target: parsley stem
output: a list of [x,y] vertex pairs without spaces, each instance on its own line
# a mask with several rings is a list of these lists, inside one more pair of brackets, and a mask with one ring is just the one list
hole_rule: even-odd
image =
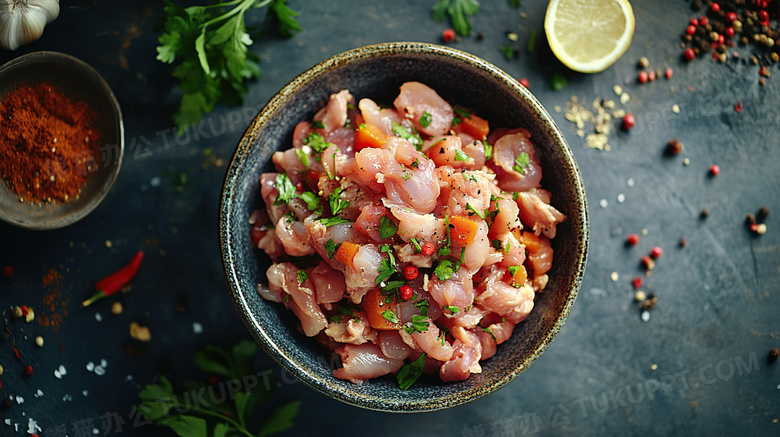
[[[225,14],[214,18],[208,21],[199,27],[205,28],[212,24],[229,19],[230,18],[237,14],[243,15],[257,0],[241,0],[241,4],[231,10]],[[261,7],[265,6],[271,2],[271,0],[265,0],[256,6]],[[236,3],[229,2],[225,5],[235,4]]]
[[222,421],[227,422],[236,427],[236,430],[249,437],[254,437],[254,435],[246,429],[243,425],[228,417],[220,413],[205,409],[203,409],[197,406],[193,406],[190,410],[192,412],[201,414],[205,416],[209,416],[217,418]]

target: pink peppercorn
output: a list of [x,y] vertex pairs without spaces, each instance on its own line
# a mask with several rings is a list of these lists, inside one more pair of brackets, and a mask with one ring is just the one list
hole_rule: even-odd
[[648,80],[648,73],[644,71],[640,71],[638,75],[638,81],[643,84],[647,82]]
[[650,254],[652,258],[656,259],[660,257],[662,253],[662,248],[658,246],[654,246],[651,250]]
[[407,285],[405,285],[400,287],[399,291],[399,295],[400,297],[403,301],[407,301],[411,299],[413,295],[413,291],[411,287]]
[[724,35],[720,34],[718,36],[718,42],[719,44],[723,44],[725,43],[725,39]]
[[434,246],[432,243],[428,242],[423,245],[421,249],[421,253],[425,256],[429,256],[433,254],[434,250]]
[[695,54],[692,48],[686,48],[683,53],[686,60],[691,61],[695,58]]
[[33,375],[34,371],[33,367],[32,366],[28,364],[29,365],[25,365],[23,369],[23,374],[28,377]]
[[627,237],[626,242],[627,244],[632,245],[632,246],[637,244],[639,242],[640,238],[638,234],[631,234]]
[[726,35],[730,37],[732,37],[735,35],[735,31],[733,27],[727,27],[725,31]]
[[690,24],[694,26],[698,26],[699,24],[699,20],[695,19],[697,18],[693,18],[690,20]]
[[409,265],[405,267],[403,271],[405,279],[409,280],[413,280],[417,278],[418,276],[418,268],[412,265]]
[[765,10],[760,10],[758,13],[759,18],[761,21],[765,21],[769,20],[769,15],[767,11]]
[[718,165],[712,165],[709,170],[710,172],[713,176],[716,176],[720,173],[720,169]]
[[519,82],[522,86],[526,88],[530,88],[530,83],[527,78],[521,78],[519,81]]
[[711,7],[711,10],[716,13],[720,11],[721,9],[719,3],[715,2],[713,2],[710,7]]
[[653,81],[656,79],[656,72],[653,70],[651,70],[648,74],[648,80],[652,82]]
[[709,20],[708,17],[704,16],[702,16],[699,19],[699,23],[703,26],[707,26],[705,25],[709,24]]
[[667,79],[671,79],[673,76],[673,70],[671,67],[667,67],[665,71],[665,76]]
[[11,265],[7,265],[3,267],[3,274],[7,277],[12,277],[14,273],[14,270],[12,266]]
[[737,20],[737,14],[733,12],[728,12],[726,16],[728,21],[732,22]]
[[686,31],[688,35],[692,35],[696,33],[696,26],[692,25],[689,25]]
[[451,29],[445,29],[442,33],[442,39],[445,43],[453,41],[455,38],[455,32]]
[[624,117],[623,119],[622,126],[624,129],[628,130],[634,127],[636,123],[635,117],[631,113],[627,113]]
[[636,277],[632,279],[632,285],[634,289],[638,289],[642,286],[643,282],[642,278],[640,277]]

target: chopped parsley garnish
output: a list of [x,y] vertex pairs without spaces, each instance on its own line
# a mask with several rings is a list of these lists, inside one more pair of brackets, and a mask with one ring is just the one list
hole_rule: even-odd
[[417,253],[421,252],[422,248],[416,238],[410,238],[409,242],[413,245]]
[[460,117],[467,118],[471,119],[471,113],[463,109],[455,107],[453,107],[453,110],[455,114],[452,123],[453,128],[462,122],[462,118]]
[[476,0],[438,0],[434,5],[432,10],[434,21],[441,21],[448,16],[455,32],[462,36],[469,36],[471,31],[471,24],[468,17],[478,13],[480,3]]
[[380,219],[380,225],[379,230],[381,238],[384,239],[389,238],[395,235],[398,229],[398,227],[393,220],[386,216],[382,216]]
[[389,322],[395,324],[396,324],[400,321],[399,320],[397,316],[393,311],[389,310],[385,310],[382,314],[383,318]]
[[410,167],[415,169],[419,168],[419,159],[417,158],[415,158],[413,162],[410,165]]
[[308,155],[301,149],[296,149],[295,153],[298,158],[306,170],[309,168],[309,162]]
[[513,195],[513,200],[517,200],[517,199],[519,196],[519,192],[514,192]]
[[485,160],[487,161],[492,157],[493,147],[493,146],[489,144],[485,141],[482,141],[485,151]]
[[310,129],[324,129],[325,127],[322,121],[320,120],[316,120],[318,121],[313,121],[310,126]]
[[527,167],[530,167],[530,156],[525,152],[521,152],[517,157],[515,161],[517,163],[511,168],[515,171],[521,174],[524,174]]
[[449,305],[449,306],[444,307],[445,309],[450,311],[451,314],[458,314],[460,311],[460,309],[456,306]]
[[503,55],[506,60],[510,60],[514,59],[515,55],[515,50],[511,45],[507,44],[503,44],[499,46],[498,45],[498,49]]
[[498,343],[497,337],[495,335],[491,330],[486,327],[484,328],[482,328],[484,332],[486,332],[490,334],[493,338],[496,343]]
[[407,180],[411,178],[412,175],[409,173],[403,170],[402,175],[403,180]]
[[418,359],[409,364],[405,364],[396,375],[400,390],[406,390],[410,388],[422,374],[425,364],[426,353],[422,353]]
[[[398,289],[406,283],[405,281],[389,281],[382,287],[381,287],[384,292],[387,293],[391,293],[396,290]],[[392,301],[392,294],[390,297]]]
[[330,316],[328,320],[335,323],[341,323],[344,316],[346,316],[358,321],[360,320],[355,314],[353,310],[353,306],[351,304],[343,305],[340,303],[337,307],[337,313]]
[[[467,203],[466,208],[468,210],[470,210],[479,217],[483,219],[484,220],[486,220],[486,215],[476,210],[474,207]],[[470,216],[473,213],[469,213]]]
[[503,250],[503,246],[502,242],[498,239],[495,239],[490,242],[495,249],[500,251]]
[[428,317],[423,315],[413,315],[411,322],[407,322],[403,327],[405,331],[409,334],[416,332],[422,333],[427,331],[430,324]]
[[392,131],[398,136],[407,140],[414,145],[417,150],[421,150],[423,143],[422,138],[416,133],[410,133],[407,128],[395,122],[392,122]]
[[340,242],[338,245],[334,243],[333,239],[331,237],[324,245],[324,247],[328,253],[329,258],[331,259],[334,257],[335,253],[341,245]]
[[441,260],[435,269],[434,274],[438,277],[440,281],[445,281],[449,280],[454,272],[453,269],[453,265],[451,261],[444,259],[446,260]]
[[281,205],[289,203],[296,194],[296,187],[292,183],[289,178],[285,173],[280,173],[276,176],[274,184],[279,194],[273,205]]
[[413,307],[414,306],[419,309],[420,313],[420,315],[424,317],[427,316],[427,312],[430,305],[429,304],[427,300],[423,299],[420,300],[420,301],[413,303]]
[[285,304],[289,302],[291,298],[290,294],[285,293],[283,300]]
[[297,273],[297,277],[300,284],[301,284],[307,280],[309,278],[308,277],[307,273],[303,270],[299,270]]
[[378,269],[378,275],[375,280],[375,284],[380,284],[386,281],[393,275],[397,273],[395,269],[395,261],[392,253],[388,253],[390,257],[382,260]]
[[320,198],[312,192],[307,191],[298,195],[307,205],[307,209],[310,211],[314,211],[318,209],[320,204]]
[[429,112],[425,111],[419,120],[422,127],[426,128],[431,124],[432,120],[432,116]]
[[511,243],[508,242],[504,248],[504,254],[508,253],[508,251],[509,251],[511,247]]
[[516,273],[520,268],[520,266],[509,266],[508,269],[510,275],[514,276]]
[[451,251],[449,247],[448,246],[444,246],[439,249],[439,255],[441,256],[445,256],[450,255]]
[[344,201],[340,197],[343,192],[343,188],[338,186],[328,198],[329,203],[332,213],[335,215],[347,208],[350,204],[350,202]]
[[[329,170],[328,166],[323,162],[323,167],[327,175],[330,180],[333,180],[335,177],[334,172],[335,174],[335,168],[333,173]],[[333,153],[333,156],[334,168],[335,166],[336,153]]]
[[337,224],[349,222],[349,220],[339,217],[330,217],[328,218],[323,218],[319,220],[325,227],[328,227]]
[[460,149],[457,149],[455,155],[455,160],[458,161],[462,161],[466,162],[470,160],[472,158],[471,157]]
[[304,140],[304,144],[308,145],[316,153],[320,154],[325,151],[329,147],[335,145],[325,141],[323,136],[316,132],[310,132]]
[[450,247],[451,243],[451,237],[450,228],[451,226],[449,222],[449,216],[445,214],[446,240],[446,245],[445,245],[439,249],[439,256],[445,256],[451,253]]

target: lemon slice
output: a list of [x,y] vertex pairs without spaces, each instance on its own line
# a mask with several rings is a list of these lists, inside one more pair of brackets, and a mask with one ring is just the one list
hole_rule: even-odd
[[573,70],[586,73],[601,72],[618,60],[630,45],[634,29],[634,17],[631,5],[627,0],[551,0],[548,6],[544,22],[545,30],[551,50],[562,63]]

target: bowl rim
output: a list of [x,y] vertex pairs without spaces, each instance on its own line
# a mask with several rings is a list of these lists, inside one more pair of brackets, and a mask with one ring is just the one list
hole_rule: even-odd
[[7,72],[13,69],[22,67],[28,64],[37,62],[42,63],[53,62],[58,65],[65,63],[75,65],[75,69],[84,75],[91,78],[97,86],[98,90],[103,93],[112,109],[117,125],[118,142],[115,157],[116,163],[112,170],[110,175],[97,194],[87,203],[82,207],[57,220],[50,221],[46,220],[17,220],[6,215],[4,211],[0,211],[0,220],[18,227],[31,230],[53,230],[68,226],[79,221],[88,215],[100,205],[109,192],[116,180],[122,165],[124,154],[124,125],[121,107],[112,90],[101,74],[85,61],[65,53],[52,51],[35,51],[14,58],[0,65],[0,78]]
[[[336,54],[322,61],[295,77],[271,98],[252,121],[242,136],[228,165],[220,197],[219,214],[219,242],[223,265],[233,302],[248,330],[266,353],[285,371],[291,374],[311,389],[347,404],[375,411],[404,413],[437,411],[465,404],[481,398],[505,386],[528,368],[548,347],[560,331],[569,315],[580,288],[586,267],[589,242],[589,222],[587,202],[583,180],[574,156],[563,135],[547,111],[534,96],[513,77],[491,63],[472,54],[456,49],[430,43],[414,42],[387,42],[359,47]],[[545,125],[563,159],[572,169],[578,216],[569,218],[577,221],[582,240],[581,250],[575,258],[576,271],[569,280],[570,287],[562,308],[551,327],[545,330],[523,365],[517,367],[482,386],[477,393],[470,397],[460,396],[455,400],[435,399],[407,403],[400,406],[391,403],[383,403],[383,399],[350,390],[330,390],[331,384],[292,361],[278,346],[253,316],[246,297],[240,285],[239,275],[234,264],[235,256],[232,247],[235,243],[231,233],[232,219],[229,213],[234,209],[234,197],[237,193],[237,187],[230,184],[240,172],[240,166],[251,150],[252,138],[279,109],[281,104],[302,87],[338,67],[366,59],[395,55],[431,55],[452,58],[484,71],[513,90],[532,107],[533,111]]]

